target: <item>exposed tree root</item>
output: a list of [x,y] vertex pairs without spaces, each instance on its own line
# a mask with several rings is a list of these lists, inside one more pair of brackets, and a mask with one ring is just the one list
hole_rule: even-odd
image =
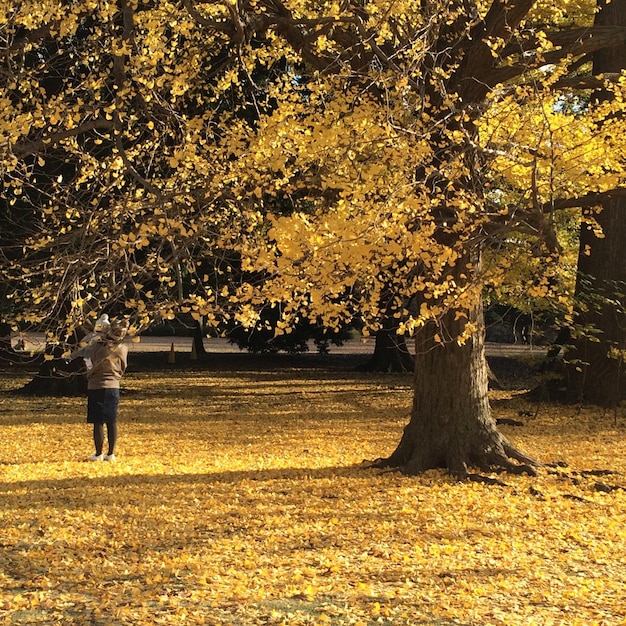
[[389,462],[389,457],[380,457],[370,461],[365,461],[366,465],[366,468],[371,469],[387,469],[393,471],[398,468],[393,468]]
[[465,478],[467,480],[484,484],[504,487],[508,486],[506,483],[498,479],[482,475],[483,474],[468,474]]
[[[496,471],[502,471],[514,475],[526,474],[530,476],[537,476],[537,469],[540,465],[537,461],[523,453],[510,443],[505,441],[497,449],[480,455],[475,458],[464,460],[459,456],[452,454],[447,456],[446,463],[439,466],[443,469],[447,469],[451,476],[461,481],[468,480],[489,484],[505,486],[505,482],[484,475]],[[412,457],[407,463],[394,463],[393,457],[379,458],[367,463],[367,467],[375,469],[385,469],[391,471],[397,470],[407,475],[417,475],[434,467],[420,467]],[[468,467],[477,467],[483,474],[470,473]]]
[[[581,485],[583,479],[587,477],[607,476],[620,474],[614,470],[604,469],[580,470],[569,473],[560,471],[556,469],[550,469],[549,473],[569,482],[577,486]],[[609,493],[616,491],[622,490],[626,491],[626,486],[615,484],[608,484],[601,482],[595,482],[592,487],[594,491],[598,492]],[[547,465],[551,468],[563,467],[564,468],[568,466],[564,461],[558,461]],[[567,496],[574,498],[574,496]]]
[[[448,434],[431,429],[421,430],[422,423],[413,422],[406,427],[403,437],[395,451],[388,458],[378,458],[370,463],[370,467],[378,469],[395,469],[407,475],[416,475],[431,469],[443,469],[458,480],[467,480],[480,481],[486,484],[505,484],[500,481],[485,476],[497,472],[503,472],[515,475],[525,474],[535,477],[540,463],[513,445],[498,431],[493,422],[485,421],[473,433],[470,428],[461,434],[454,431]],[[471,473],[471,468],[479,469],[479,474]]]
[[530,476],[537,476],[537,472],[534,465],[528,464],[516,464],[505,458],[504,460],[501,460],[499,464],[505,472],[515,475],[519,475],[526,474]]
[[496,425],[506,425],[520,427],[524,426],[524,422],[507,418],[497,418],[496,421]]

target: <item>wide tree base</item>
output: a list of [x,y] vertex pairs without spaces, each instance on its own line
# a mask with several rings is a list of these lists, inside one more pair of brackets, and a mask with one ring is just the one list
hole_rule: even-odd
[[[468,446],[464,441],[462,452],[459,445],[452,445],[446,454],[435,455],[431,447],[409,446],[403,438],[397,449],[390,457],[377,459],[370,466],[377,468],[396,469],[408,475],[416,475],[432,469],[443,469],[459,480],[471,479],[476,480],[480,477],[471,471],[472,467],[483,473],[505,472],[518,475],[523,474],[535,476],[540,463],[524,453],[502,436],[498,431],[494,430],[494,437],[489,443],[485,442],[481,446],[476,445]],[[487,478],[483,477],[484,482],[491,482]],[[433,462],[438,457],[439,461]]]
[[[470,469],[475,468],[484,473],[503,471],[511,473],[535,475],[539,463],[524,453],[504,437],[498,429],[490,408],[488,391],[489,383],[488,367],[484,349],[484,332],[482,324],[482,308],[479,300],[475,308],[463,314],[450,310],[439,319],[423,326],[416,334],[414,393],[411,418],[396,449],[389,458],[377,460],[376,466],[397,469],[407,474],[415,475],[431,469],[444,469],[459,479],[467,479],[472,475]],[[463,341],[456,340],[463,335],[469,320],[477,326]],[[450,339],[445,343],[441,338],[447,335]]]

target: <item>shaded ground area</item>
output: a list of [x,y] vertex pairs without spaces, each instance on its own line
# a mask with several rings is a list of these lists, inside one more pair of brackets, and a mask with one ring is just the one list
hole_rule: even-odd
[[[333,347],[329,354],[319,354],[313,351],[301,354],[252,354],[234,347],[224,340],[210,340],[206,342],[208,354],[196,357],[191,353],[191,342],[185,342],[183,337],[172,341],[168,338],[149,338],[138,344],[132,344],[129,356],[129,368],[139,371],[159,370],[165,367],[175,369],[205,369],[209,371],[229,370],[253,371],[283,369],[335,369],[349,371],[357,370],[371,357],[374,342],[350,341],[339,347]],[[544,349],[526,345],[488,343],[487,356],[490,368],[502,386],[509,388],[524,388],[536,383],[537,371],[545,353]]]

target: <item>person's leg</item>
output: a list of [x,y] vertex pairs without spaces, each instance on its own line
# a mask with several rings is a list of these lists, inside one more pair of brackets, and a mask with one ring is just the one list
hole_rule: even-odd
[[108,443],[108,453],[104,456],[105,460],[111,461],[115,460],[115,456],[114,452],[117,439],[117,415],[120,398],[120,392],[119,388],[106,390],[105,413],[106,418]]
[[93,424],[93,439],[96,452],[87,459],[92,461],[103,460],[102,452],[104,440],[104,423],[102,417],[103,401],[102,394],[102,390],[94,389],[88,389],[87,416],[87,422]]
[[101,422],[94,422],[94,428],[93,435],[96,453],[96,457],[102,455],[102,452],[104,440],[104,424]]
[[115,446],[117,441],[117,421],[108,421],[107,424],[107,429],[108,449],[107,456],[111,456],[114,455]]

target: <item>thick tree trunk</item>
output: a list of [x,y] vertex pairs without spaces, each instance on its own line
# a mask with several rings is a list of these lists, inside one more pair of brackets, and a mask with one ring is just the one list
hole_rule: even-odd
[[[484,350],[484,331],[476,331],[463,346],[453,340],[443,344],[438,339],[440,327],[430,322],[416,335],[416,351],[414,377],[414,399],[410,421],[397,448],[389,458],[378,463],[383,466],[397,467],[410,474],[415,474],[429,469],[446,468],[456,476],[465,477],[471,465],[485,471],[495,466],[511,471],[535,473],[530,466],[537,464],[513,446],[499,433],[491,413],[488,397],[488,371]],[[456,311],[449,311],[441,322],[450,337],[461,335],[465,321],[456,318]],[[482,309],[479,305],[472,314],[473,319],[482,321]],[[522,462],[526,465],[515,465],[510,459]]]
[[[599,331],[576,340],[574,348],[565,355],[569,364],[567,370],[567,399],[571,401],[585,401],[607,407],[617,406],[623,397],[626,387],[624,371],[624,352],[626,344],[626,256],[624,249],[626,242],[626,198],[614,198],[605,202],[600,213],[592,215],[602,228],[603,238],[596,237],[592,228],[584,224],[581,229],[578,264],[577,299],[581,304],[577,312],[577,322],[583,326]],[[617,73],[626,67],[626,44],[594,53],[594,74]],[[599,0],[596,25],[626,26],[626,0]],[[610,93],[600,92],[597,96],[599,100],[612,98]]]
[[602,227],[605,238],[598,239],[590,228],[583,226],[580,239],[581,251],[579,255],[577,297],[580,303],[577,313],[577,323],[590,330],[574,342],[574,347],[566,353],[567,367],[567,397],[569,401],[588,402],[607,407],[617,406],[625,393],[624,353],[626,340],[626,259],[624,248],[626,241],[626,199],[614,199],[604,204],[602,212],[595,217]]

